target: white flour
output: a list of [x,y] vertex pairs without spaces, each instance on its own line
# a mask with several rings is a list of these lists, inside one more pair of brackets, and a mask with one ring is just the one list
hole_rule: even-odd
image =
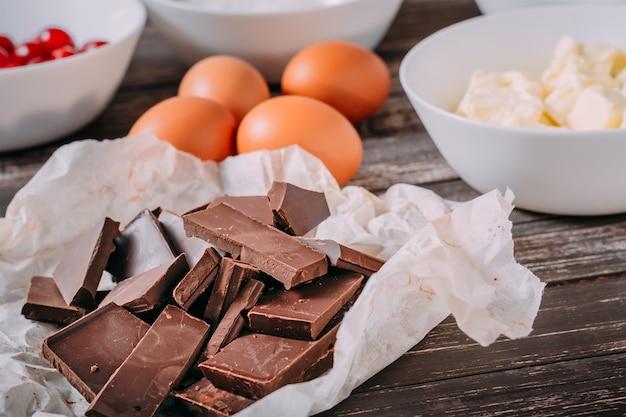
[[355,0],[177,0],[186,3],[201,5],[216,11],[237,12],[243,12],[266,13],[292,11],[296,11],[317,8],[323,6],[330,6],[349,2]]

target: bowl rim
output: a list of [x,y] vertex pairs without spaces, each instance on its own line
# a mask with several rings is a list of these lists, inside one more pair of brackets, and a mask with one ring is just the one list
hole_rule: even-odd
[[[198,12],[218,16],[241,17],[257,17],[261,16],[265,17],[284,16],[298,15],[304,13],[317,12],[323,10],[328,10],[345,7],[358,3],[371,1],[373,0],[342,0],[333,4],[327,4],[317,3],[303,8],[280,11],[273,10],[265,11],[222,10],[214,6],[193,2],[189,2],[182,0],[142,0],[147,4],[153,3],[176,9],[185,11]],[[387,2],[391,5],[404,0],[375,0]]]
[[141,0],[117,0],[119,5],[123,6],[124,8],[133,7],[138,11],[139,15],[134,25],[127,28],[128,33],[118,39],[103,46],[89,51],[89,53],[82,53],[76,54],[60,59],[41,62],[35,64],[4,68],[0,68],[0,74],[13,74],[26,73],[56,66],[62,65],[65,63],[78,61],[86,57],[104,53],[112,47],[124,43],[134,36],[145,27],[148,17],[146,8],[144,4]]
[[[410,99],[418,101],[421,105],[442,116],[451,118],[457,122],[476,127],[498,130],[511,133],[532,132],[539,138],[543,140],[545,136],[558,140],[568,140],[579,137],[587,137],[591,134],[601,134],[603,138],[615,136],[623,136],[626,132],[626,128],[576,130],[564,128],[547,128],[506,126],[468,118],[433,104],[419,95],[410,88],[408,69],[410,62],[414,61],[414,57],[427,45],[435,41],[449,32],[456,31],[468,25],[476,25],[485,20],[493,20],[505,18],[512,15],[529,14],[546,11],[553,12],[557,10],[563,14],[564,20],[568,17],[567,9],[619,9],[626,12],[626,4],[607,4],[572,3],[565,5],[558,5],[554,4],[512,9],[502,12],[479,15],[454,23],[438,30],[429,35],[410,48],[401,61],[398,73],[400,83],[405,93]],[[511,135],[502,134],[502,140],[515,140]]]

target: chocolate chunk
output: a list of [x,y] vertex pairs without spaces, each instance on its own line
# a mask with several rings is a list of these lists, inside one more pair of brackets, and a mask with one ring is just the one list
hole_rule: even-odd
[[208,207],[204,210],[183,215],[187,235],[195,236],[206,240],[237,258],[258,268],[283,284],[288,289],[323,275],[328,271],[328,264],[326,256],[320,252],[300,242],[293,237],[270,226],[264,225],[246,216],[240,212],[224,204],[219,204],[214,207]]
[[181,254],[170,262],[153,268],[138,275],[129,278],[117,284],[108,294],[100,304],[103,305],[113,302],[124,307],[134,313],[142,313],[154,310],[159,308],[165,304],[169,297],[173,288],[187,272],[188,266],[184,254]]
[[68,246],[64,255],[54,271],[53,276],[60,292],[68,305],[90,309],[94,307],[95,303],[96,292],[109,257],[114,250],[114,239],[119,236],[119,223],[107,217],[75,240]]
[[204,318],[215,326],[229,307],[239,290],[244,279],[258,277],[260,273],[259,269],[243,262],[237,261],[231,258],[223,257],[220,263],[219,271],[206,307],[204,314]]
[[301,188],[292,184],[284,182],[274,182],[268,193],[269,204],[274,214],[276,227],[292,235],[304,235],[315,227],[322,221],[331,215],[329,209],[324,193]]
[[213,207],[221,203],[225,204],[264,224],[274,226],[274,213],[270,207],[268,197],[264,195],[260,196],[229,196],[225,195],[216,198],[209,203],[208,207]]
[[162,210],[158,216],[158,220],[166,237],[175,251],[175,254],[185,253],[189,267],[192,268],[204,255],[207,249],[211,247],[209,243],[202,239],[187,236],[185,232],[182,217],[169,210]]
[[210,380],[215,386],[249,398],[258,399],[270,393],[287,384],[301,382],[319,376],[332,366],[333,347],[336,339],[338,324],[315,341],[307,341],[257,333],[248,333],[240,336],[227,345],[216,355],[199,364],[199,368],[206,378]]
[[156,217],[150,210],[144,209],[124,227],[119,237],[115,239],[115,250],[112,254],[107,265],[107,270],[118,281],[140,274],[150,269],[171,261],[175,256],[169,242],[166,238]]
[[253,279],[247,279],[239,292],[218,324],[210,338],[204,353],[207,358],[216,354],[221,348],[225,346],[237,337],[245,324],[245,319],[243,315],[255,305],[261,296],[265,285],[260,281]]
[[128,356],[150,327],[144,322],[123,308],[111,303],[85,316],[55,333],[44,340],[42,348],[42,355],[56,368],[63,374],[66,378],[88,401],[92,400],[105,384],[109,378]]
[[280,290],[274,290],[267,292],[248,313],[248,326],[252,331],[271,334],[286,337],[310,340],[316,339],[330,321],[354,295],[359,289],[363,280],[363,275],[348,271],[337,271],[312,282],[297,287],[288,291]]
[[84,309],[68,305],[59,290],[54,279],[50,277],[33,276],[31,280],[28,288],[26,300],[20,313],[27,318],[33,320],[51,322],[66,325],[78,319],[84,315],[85,311]]
[[175,302],[185,310],[188,311],[195,302],[204,294],[205,294],[217,276],[221,257],[213,247],[208,247],[204,252],[202,256],[189,271],[180,281],[173,290],[173,298]]
[[204,322],[191,316],[181,309],[173,305],[168,304],[135,348],[108,381],[92,402],[86,412],[86,416],[115,417],[131,416],[135,417],[154,416],[171,391],[183,378],[197,356],[205,341],[210,327]]
[[368,277],[380,269],[385,261],[351,248],[329,239],[321,239],[298,237],[298,240],[327,255],[331,265],[344,269],[360,273]]
[[177,403],[190,414],[200,417],[228,417],[237,413],[252,404],[255,401],[232,393],[228,391],[219,389],[212,384],[209,380],[203,378],[182,391],[175,393],[174,397]]

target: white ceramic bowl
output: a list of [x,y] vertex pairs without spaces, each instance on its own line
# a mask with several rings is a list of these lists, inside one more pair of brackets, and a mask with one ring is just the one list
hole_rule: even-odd
[[585,4],[599,4],[603,3],[608,4],[626,4],[626,0],[475,0],[476,4],[483,14],[505,11],[517,8],[538,6],[551,5],[563,5],[575,3]]
[[175,53],[186,63],[190,65],[207,56],[218,54],[231,54],[246,60],[259,69],[270,83],[277,83],[288,60],[301,49],[315,42],[332,39],[349,40],[373,49],[380,42],[396,15],[403,0],[310,0],[311,5],[305,10],[293,10],[262,12],[247,12],[223,9],[201,3],[178,0],[144,0],[151,20]]
[[145,6],[138,0],[18,0],[0,0],[0,31],[19,43],[32,39],[44,29],[53,26],[65,29],[79,46],[93,39],[105,39],[109,44],[94,50],[58,60],[0,70],[0,151],[16,150],[46,143],[76,131],[97,117],[111,100],[125,73],[146,20]]
[[547,66],[557,41],[563,35],[570,35],[579,41],[596,40],[611,43],[626,51],[626,6],[610,5],[564,5],[559,6],[521,9],[476,17],[443,29],[425,39],[412,48],[402,61],[399,72],[401,84],[425,127],[445,159],[470,186],[481,192],[510,187],[516,196],[515,203],[518,207],[541,212],[570,215],[599,215],[626,212],[626,129],[578,131],[505,127],[470,120],[453,113],[464,93],[473,70],[498,71],[517,69],[538,77]]

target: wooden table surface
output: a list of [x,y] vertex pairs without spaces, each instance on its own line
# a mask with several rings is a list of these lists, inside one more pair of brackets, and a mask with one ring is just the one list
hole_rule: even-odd
[[[481,347],[459,331],[452,319],[445,320],[420,343],[387,368],[355,390],[349,398],[323,416],[369,415],[376,416],[509,416],[530,415],[571,416],[626,415],[626,214],[600,217],[558,217],[516,210],[512,214],[516,258],[547,283],[541,307],[530,336],[514,341],[502,338],[489,347]],[[377,52],[387,61],[393,76],[392,92],[385,105],[375,116],[358,125],[365,147],[363,166],[351,183],[379,193],[397,182],[416,184],[433,190],[445,198],[464,200],[477,196],[444,161],[421,124],[400,86],[397,75],[401,59],[415,43],[439,28],[480,14],[472,0],[406,0]],[[34,149],[0,155],[0,215],[4,215],[7,205],[15,192],[27,182],[58,146],[73,140],[85,138],[115,138],[124,136],[137,117],[151,105],[174,94],[186,67],[176,60],[149,24],[145,30],[127,74],[112,103],[98,119],[80,131],[57,142]]]

